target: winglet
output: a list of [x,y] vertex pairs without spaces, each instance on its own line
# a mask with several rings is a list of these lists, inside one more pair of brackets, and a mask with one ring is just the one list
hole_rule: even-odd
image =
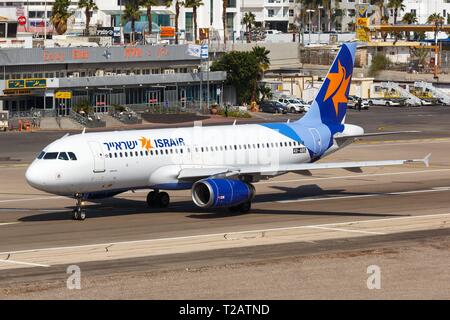
[[430,153],[422,160],[426,167],[428,168],[430,164],[430,159],[432,154]]
[[404,162],[406,163],[423,163],[427,168],[431,165],[430,164],[431,153],[429,154],[425,157],[422,159],[408,160]]

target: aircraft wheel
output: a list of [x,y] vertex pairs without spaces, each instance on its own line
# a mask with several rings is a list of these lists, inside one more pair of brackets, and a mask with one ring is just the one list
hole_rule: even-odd
[[156,201],[157,193],[154,191],[150,191],[152,192],[149,192],[147,196],[147,200],[146,200],[149,207],[155,207],[156,203]]
[[170,198],[169,194],[165,192],[160,192],[157,197],[157,201],[158,205],[162,208],[167,208],[169,206],[170,202]]
[[86,218],[86,212],[80,208],[77,208],[73,210],[73,219],[79,221],[84,221]]

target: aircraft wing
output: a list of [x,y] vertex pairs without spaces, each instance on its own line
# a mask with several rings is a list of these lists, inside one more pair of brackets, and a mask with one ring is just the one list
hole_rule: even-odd
[[248,166],[240,168],[230,167],[228,168],[210,167],[185,168],[179,171],[178,179],[184,180],[206,178],[209,177],[230,177],[244,175],[251,175],[274,176],[289,172],[308,172],[312,170],[327,169],[344,169],[352,171],[366,167],[379,167],[401,165],[415,163],[424,163],[428,168],[431,153],[422,159],[396,160],[374,161],[352,162],[319,163],[292,164],[276,166]]
[[356,139],[360,138],[371,137],[381,136],[390,135],[395,135],[409,133],[418,133],[421,131],[399,131],[395,132],[384,132],[370,133],[366,133],[359,135],[341,135],[341,136],[337,134],[334,137],[335,139],[340,140]]

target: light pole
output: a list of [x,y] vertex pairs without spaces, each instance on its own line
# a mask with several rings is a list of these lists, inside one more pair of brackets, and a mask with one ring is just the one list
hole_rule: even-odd
[[315,12],[315,10],[309,9],[305,10],[308,12],[309,20],[309,45],[311,42],[311,28],[312,30],[311,21],[311,13],[314,12]]

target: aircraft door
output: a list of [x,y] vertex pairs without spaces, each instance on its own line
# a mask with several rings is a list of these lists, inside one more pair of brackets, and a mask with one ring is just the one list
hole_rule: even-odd
[[93,155],[94,161],[94,173],[103,173],[106,171],[105,166],[105,155],[103,150],[102,147],[99,142],[89,142],[89,146]]
[[316,128],[310,128],[309,130],[312,136],[314,143],[314,151],[313,149],[314,154],[320,154],[322,150],[322,140],[321,136],[319,132]]

